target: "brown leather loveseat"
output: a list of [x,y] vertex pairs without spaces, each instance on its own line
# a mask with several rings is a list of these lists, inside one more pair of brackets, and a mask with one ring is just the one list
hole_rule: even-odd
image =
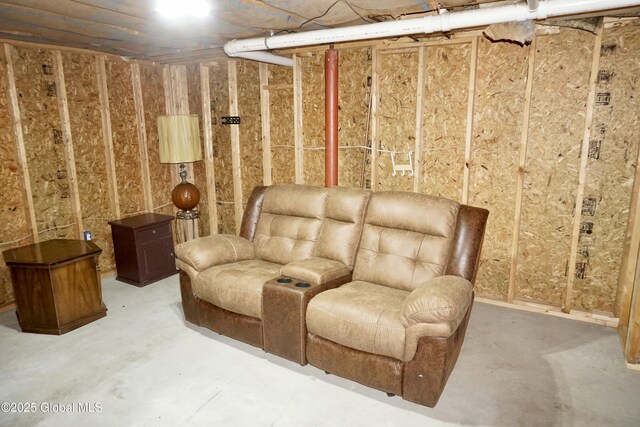
[[309,363],[326,371],[427,406],[436,404],[459,354],[473,302],[473,289],[488,211],[448,200],[415,193],[383,192],[344,188],[327,188],[299,185],[279,185],[253,189],[245,210],[240,235],[212,235],[178,245],[176,249],[185,317],[188,321],[242,341],[301,364]]

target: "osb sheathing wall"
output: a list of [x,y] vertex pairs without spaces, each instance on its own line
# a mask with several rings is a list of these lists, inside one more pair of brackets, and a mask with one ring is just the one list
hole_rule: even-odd
[[379,103],[378,126],[379,130],[378,147],[378,155],[376,167],[377,185],[377,190],[393,190],[412,191],[414,176],[407,172],[402,174],[398,172],[394,173],[392,165],[392,155],[396,165],[405,165],[410,163],[409,158],[414,151],[416,122],[415,118],[418,71],[418,53],[416,49],[407,49],[400,52],[389,52],[381,51],[379,58]]
[[129,216],[143,212],[145,208],[143,183],[138,140],[136,117],[132,84],[131,68],[127,62],[116,60],[109,60],[106,64],[107,87],[109,92],[109,98],[113,148],[116,161],[116,179],[120,205],[121,216]]
[[[639,60],[637,34],[640,26],[637,22],[603,30],[603,49],[599,49],[596,35],[578,30],[560,29],[559,34],[538,36],[534,45],[523,47],[506,43],[493,44],[481,37],[396,47],[388,44],[340,49],[339,111],[340,177],[342,185],[371,187],[370,174],[374,171],[376,190],[412,190],[447,197],[491,210],[476,291],[482,297],[560,310],[612,315],[638,149],[636,64]],[[303,162],[303,183],[322,185],[324,165],[323,52],[314,51],[295,55],[301,79],[302,106],[296,112],[295,93],[288,94],[292,71],[269,65],[269,131],[272,145],[271,170],[274,183],[295,182],[295,163]],[[301,115],[303,158],[295,159],[295,118]],[[397,166],[408,165],[410,152],[417,175],[393,173],[391,153]],[[584,203],[575,210],[580,174],[584,173]],[[365,149],[373,137],[377,146],[374,166],[369,163],[370,150]],[[369,89],[377,90],[377,112],[370,112]],[[596,88],[589,85],[593,67],[600,61]],[[593,124],[585,123],[590,105],[593,109]],[[247,117],[241,113],[241,136]],[[580,161],[583,150],[589,156],[586,162]],[[416,98],[422,83],[422,97]],[[361,164],[366,165],[362,180]],[[253,162],[261,157],[257,150]],[[239,85],[256,85],[239,81]]]
[[527,68],[527,59],[528,49],[505,43],[493,44],[481,39],[479,42],[476,81],[476,95],[474,99],[474,116],[470,163],[469,161],[470,177],[468,204],[488,208],[491,217],[487,225],[481,268],[476,281],[479,295],[498,298],[506,300],[509,284],[511,245],[514,222],[514,214],[516,195],[516,173],[518,166],[518,151],[520,140]]
[[115,218],[115,214],[110,202],[109,187],[104,184],[108,182],[107,166],[102,125],[102,117],[99,100],[99,89],[96,77],[96,62],[94,56],[76,53],[64,52],[62,56],[74,152],[77,179],[80,184],[78,188],[82,215],[82,221],[85,229],[91,230],[96,244],[104,250],[100,258],[100,268],[106,271],[114,268],[113,244],[110,233],[110,227],[107,222]]
[[[171,213],[170,194],[176,178],[172,177],[168,165],[161,165],[157,158],[157,135],[155,119],[164,109],[162,67],[149,65],[141,66],[142,99],[145,108],[146,138],[149,171],[151,178],[152,209],[146,209],[144,200],[145,184],[141,177],[142,164],[140,144],[132,78],[132,64],[116,58],[77,51],[61,51],[3,44],[0,65],[0,169],[3,179],[0,214],[0,251],[53,238],[82,238],[81,230],[91,230],[95,241],[103,250],[100,260],[100,269],[105,272],[115,268],[109,220],[149,211]],[[11,303],[13,298],[8,270],[2,262],[0,270],[0,306]],[[20,157],[22,149],[24,153],[24,171]],[[61,104],[69,114],[61,114]],[[77,215],[72,211],[77,199]],[[17,108],[10,108],[12,98]],[[66,162],[74,158],[72,167]],[[34,218],[32,231],[30,216]]]
[[271,160],[272,165],[271,176],[273,184],[291,183],[295,181],[294,111],[293,106],[293,75],[290,68],[273,65],[267,65],[268,88],[262,90],[267,90],[269,94],[270,134]]
[[[24,207],[22,175],[12,135],[12,120],[10,114],[8,102],[8,90],[6,78],[6,64],[4,60],[2,49],[0,54],[3,58],[0,62],[0,74],[4,77],[0,79],[0,133],[0,176],[2,176],[2,185],[0,185],[0,198],[2,202],[0,206],[0,240],[3,250],[10,249],[28,243],[30,238],[28,220]],[[9,271],[2,262],[0,270],[0,305],[13,300]]]
[[173,215],[173,205],[168,197],[167,191],[172,181],[172,164],[161,164],[159,157],[159,144],[157,127],[156,123],[157,117],[166,113],[165,101],[163,97],[158,95],[158,91],[163,85],[163,72],[161,67],[146,65],[140,65],[142,97],[144,109],[148,162],[150,166],[150,175],[152,202],[156,213],[168,215]]
[[620,259],[622,255],[626,224],[634,176],[638,158],[640,127],[640,98],[638,94],[640,87],[640,63],[638,49],[640,45],[640,32],[637,25],[633,28],[615,28],[605,31],[603,35],[599,71],[596,88],[596,102],[589,150],[585,196],[589,201],[584,210],[583,231],[580,235],[578,262],[591,264],[585,279],[575,281],[574,293],[577,302],[586,308],[604,306],[610,311],[611,295],[615,293]]
[[338,117],[339,133],[339,142],[338,161],[340,166],[338,172],[340,185],[352,187],[370,187],[370,161],[368,148],[370,144],[370,120],[369,109],[371,93],[371,48],[361,48],[342,51],[339,54],[339,74],[338,89],[339,113]]
[[[517,280],[515,293],[516,297],[544,301],[557,305],[561,304],[565,296],[567,283],[567,265],[571,251],[573,217],[580,164],[580,156],[589,87],[590,72],[593,55],[593,35],[580,31],[565,31],[563,37],[540,37],[537,42],[530,116],[529,136],[527,144],[527,162],[523,196]],[[553,212],[553,219],[547,216]],[[570,110],[576,114],[567,114]]]
[[[425,48],[425,69],[423,128],[423,143],[421,177],[416,177],[422,192],[461,201],[463,188],[463,169],[465,150],[466,119],[468,100],[468,88],[471,54],[470,43],[454,46],[434,46]],[[447,116],[447,120],[440,119]]]
[[263,159],[261,131],[260,92],[259,65],[255,62],[249,61],[242,61],[238,63],[237,72],[238,83],[237,87],[238,97],[238,108],[240,116],[246,120],[241,127],[240,136],[240,168],[242,184],[242,208],[244,208],[253,188],[262,184],[263,180],[262,157]]
[[53,51],[40,49],[15,48],[11,47],[11,54],[21,117],[23,137],[38,232],[41,240],[56,238],[73,238],[75,234],[73,227],[74,221],[71,209],[69,184],[64,155],[65,150],[58,106],[56,80],[53,68]]

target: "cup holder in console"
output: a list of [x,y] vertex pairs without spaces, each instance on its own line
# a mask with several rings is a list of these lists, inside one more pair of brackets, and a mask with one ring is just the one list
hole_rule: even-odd
[[310,287],[310,284],[306,282],[298,282],[294,285],[297,287],[301,288],[305,288]]
[[280,277],[282,278],[278,278],[277,281],[279,283],[290,283],[294,280],[293,279],[286,277]]

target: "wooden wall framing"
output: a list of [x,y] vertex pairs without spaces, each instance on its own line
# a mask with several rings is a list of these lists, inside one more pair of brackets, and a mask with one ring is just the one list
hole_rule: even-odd
[[304,169],[304,154],[303,150],[304,144],[303,123],[302,72],[301,59],[298,55],[294,54],[293,61],[293,88],[294,122],[294,139],[295,161],[294,165],[295,173],[295,184],[302,184],[305,182],[303,173]]
[[270,94],[269,83],[269,68],[268,64],[262,63],[259,66],[260,90],[261,119],[262,133],[262,143],[263,157],[262,161],[263,165],[263,185],[268,186],[272,184],[272,164],[271,141],[271,132],[270,128],[271,120]]
[[65,80],[61,54],[59,50],[53,51],[53,70],[55,75],[57,92],[58,106],[62,128],[62,139],[64,147],[65,159],[65,163],[69,185],[69,196],[71,204],[72,213],[75,224],[75,238],[78,239],[82,236],[84,228],[82,222],[82,216],[80,210],[80,203],[74,151],[73,146]]
[[[243,210],[242,202],[243,200],[241,166],[240,163],[241,159],[240,146],[240,131],[238,126],[232,126],[230,138],[231,146],[232,167],[234,195],[234,213],[236,233],[239,233],[242,220]],[[228,63],[228,80],[229,102],[229,114],[232,116],[239,116],[238,102],[237,61],[231,59]]]
[[211,116],[212,116],[210,92],[209,79],[209,68],[202,64],[199,65],[200,76],[201,98],[202,119],[204,150],[204,160],[205,164],[207,200],[209,216],[209,226],[211,234],[217,233],[218,229],[218,219],[215,175],[214,154]]
[[6,74],[7,88],[9,100],[9,110],[11,117],[13,132],[17,155],[18,166],[20,173],[22,191],[26,215],[29,220],[27,224],[31,239],[35,244],[40,240],[37,231],[37,226],[33,202],[31,184],[24,143],[22,123],[15,80],[15,76],[10,46],[4,42],[3,47],[4,56],[3,59],[6,69]]
[[99,100],[101,112],[103,137],[105,152],[105,157],[107,165],[107,184],[110,198],[111,208],[117,220],[121,218],[118,190],[116,182],[116,172],[112,136],[110,113],[110,108],[107,85],[106,76],[105,59],[104,55],[97,55],[96,60],[97,78],[99,90]]
[[133,89],[137,128],[138,143],[140,154],[140,163],[143,186],[144,204],[146,211],[153,212],[153,200],[151,186],[151,181],[149,169],[149,161],[147,145],[147,133],[145,119],[145,115],[139,64],[135,63],[131,65],[132,85]]
[[529,129],[531,102],[535,62],[536,40],[534,40],[531,45],[528,61],[528,66],[527,79],[525,93],[525,103],[523,113],[522,131],[520,144],[519,159],[517,177],[516,197],[514,213],[514,226],[512,243],[511,262],[507,300],[508,303],[513,303],[516,280],[518,261],[518,249],[520,240],[522,203],[525,180],[527,152],[527,148]]
[[[371,162],[367,164],[367,174],[371,174],[371,189],[380,189],[381,176],[389,172],[380,167],[380,157],[386,155],[384,136],[381,132],[381,120],[389,120],[389,109],[380,103],[381,81],[401,60],[388,62],[381,70],[381,57],[392,54],[394,58],[413,53],[416,66],[410,70],[404,65],[406,81],[413,80],[417,90],[407,91],[417,98],[410,109],[416,116],[412,149],[417,153],[414,158],[414,171],[423,174],[425,141],[433,137],[431,128],[416,118],[435,107],[424,99],[431,89],[422,85],[431,77],[423,75],[433,58],[422,54],[430,49],[451,49],[441,52],[445,60],[449,53],[463,52],[467,62],[465,124],[462,130],[463,154],[450,166],[460,171],[460,201],[487,207],[491,210],[490,221],[493,235],[499,229],[500,253],[492,253],[491,242],[485,242],[486,249],[478,285],[478,294],[486,300],[506,301],[511,306],[544,312],[563,313],[570,317],[611,325],[617,322],[616,314],[611,309],[613,293],[607,302],[576,306],[573,297],[577,288],[570,286],[578,266],[569,255],[579,253],[581,249],[575,245],[576,227],[580,236],[580,215],[567,219],[570,225],[567,258],[555,260],[555,271],[562,271],[557,283],[565,283],[553,291],[554,297],[546,299],[544,282],[530,289],[521,270],[528,245],[526,237],[537,223],[529,221],[533,212],[529,210],[523,219],[523,207],[529,208],[539,188],[533,187],[547,174],[550,163],[542,165],[534,172],[531,168],[549,135],[537,134],[534,147],[528,144],[533,123],[538,130],[544,122],[543,109],[552,93],[561,97],[562,90],[545,84],[552,79],[554,67],[565,70],[567,80],[572,73],[571,52],[580,52],[582,62],[587,55],[592,60],[589,68],[576,68],[581,80],[587,80],[599,72],[597,60],[601,54],[596,37],[576,30],[563,29],[558,31],[540,33],[538,39],[563,41],[521,48],[501,45],[493,46],[476,33],[448,40],[398,44],[361,43],[340,48],[342,53],[365,48],[371,48],[371,91],[370,116]],[[303,98],[301,109],[295,93],[309,93],[308,84],[316,85],[316,77],[301,73],[301,60],[305,64],[316,61],[323,49],[294,49],[295,58],[293,74],[294,88],[293,108],[297,119],[310,101],[317,104],[317,99]],[[319,168],[315,148],[319,145],[315,138],[300,133],[299,129],[316,129],[307,122],[322,120],[317,113],[314,118],[304,113],[301,126],[296,120],[296,142],[304,138],[304,143],[296,145],[296,162],[298,166],[304,161],[304,177],[309,168]],[[556,115],[573,102],[572,115],[578,110],[583,111],[581,128],[591,127],[591,121],[587,116],[587,107],[598,102],[598,90],[587,98],[588,83],[582,88],[572,88],[575,92],[574,98],[560,102],[555,108]],[[574,176],[576,188],[565,187],[567,203],[575,203],[579,171],[592,166],[580,166],[583,151],[592,139],[586,132],[581,132],[579,150],[570,149],[563,156],[572,158],[570,163],[578,165],[563,172],[567,178]],[[437,195],[439,189],[414,178],[407,188]],[[264,138],[280,131],[281,123],[268,120],[262,123]],[[270,66],[264,66],[261,76],[262,88],[270,87],[267,70]],[[404,184],[399,186],[392,180],[384,184],[384,189],[405,189]],[[499,276],[487,266],[492,263],[501,264]],[[504,195],[510,195],[497,209],[493,203]],[[262,100],[264,117],[268,117],[268,101]],[[575,124],[571,124],[567,134],[573,142]],[[457,64],[446,64],[444,74],[452,71]],[[297,155],[303,145],[304,160]],[[340,135],[344,135],[346,126],[343,120]],[[503,133],[490,129],[506,127]],[[531,179],[531,172],[537,174],[537,181]],[[278,146],[271,136],[270,146]],[[493,283],[500,283],[499,288],[492,289]],[[402,105],[406,107],[408,100],[402,98]],[[447,116],[435,116],[446,122]],[[302,182],[297,172],[295,182]],[[562,185],[558,182],[556,189],[561,191]],[[546,179],[554,179],[553,171]],[[588,172],[582,179],[590,180]],[[476,145],[483,140],[484,148]],[[368,151],[364,142],[360,148]],[[506,81],[512,86],[502,87]],[[535,55],[542,50],[546,55]],[[562,126],[559,116],[556,124]],[[350,113],[341,110],[341,115]]]
[[[63,50],[17,42],[2,44],[0,85],[6,104],[6,110],[0,104],[0,115],[6,111],[12,134],[14,155],[4,157],[10,170],[14,170],[21,196],[18,204],[7,198],[2,200],[14,206],[12,220],[17,227],[6,225],[2,228],[12,232],[11,239],[0,233],[0,248],[5,249],[57,237],[82,239],[84,230],[92,230],[95,241],[103,250],[99,266],[105,274],[115,267],[110,231],[107,221],[129,215],[155,210],[151,197],[149,172],[160,166],[150,162],[146,155],[149,129],[155,127],[144,114],[142,84],[146,83],[141,75],[139,62],[128,63],[115,57],[79,49]],[[0,265],[0,308],[12,303],[12,295],[5,267]],[[170,189],[171,182],[154,182],[155,186]],[[19,220],[18,212],[24,212],[24,221]],[[146,99],[151,100],[154,94],[148,92]],[[153,88],[161,95],[161,86]],[[144,67],[159,68],[151,63]],[[129,141],[135,141],[132,150]],[[168,191],[165,200],[170,203]],[[137,198],[144,202],[137,205]],[[136,176],[145,177],[137,181]]]

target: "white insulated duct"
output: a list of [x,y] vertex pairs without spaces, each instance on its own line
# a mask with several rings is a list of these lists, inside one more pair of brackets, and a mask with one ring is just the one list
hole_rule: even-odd
[[230,41],[225,44],[224,51],[229,57],[238,57],[292,67],[293,63],[291,59],[263,51],[274,49],[280,49],[354,41],[451,31],[457,29],[478,27],[510,22],[519,22],[529,20],[543,20],[549,18],[623,8],[640,6],[640,0],[530,0],[522,3],[454,12],[447,12],[437,15],[431,15],[420,18],[391,21],[347,27],[311,31],[261,38],[254,38]]

